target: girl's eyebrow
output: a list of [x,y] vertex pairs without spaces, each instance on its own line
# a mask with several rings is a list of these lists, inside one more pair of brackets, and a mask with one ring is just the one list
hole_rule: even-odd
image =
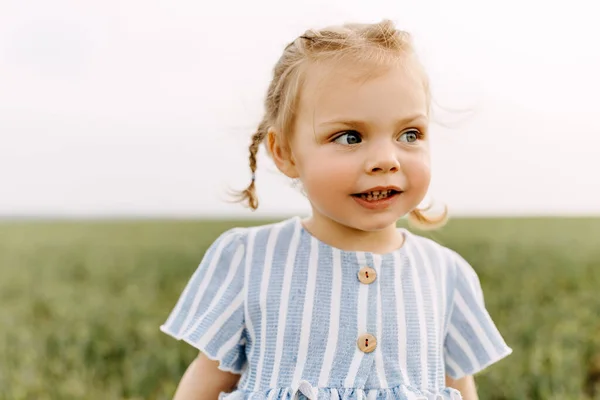
[[[329,120],[319,123],[319,126],[330,125],[344,125],[352,127],[358,129],[363,129],[370,124],[363,121],[350,118],[334,118],[336,119]],[[425,114],[418,113],[407,117],[401,118],[396,121],[395,125],[399,126],[403,126],[412,124],[417,123],[421,123],[426,122],[427,118]]]

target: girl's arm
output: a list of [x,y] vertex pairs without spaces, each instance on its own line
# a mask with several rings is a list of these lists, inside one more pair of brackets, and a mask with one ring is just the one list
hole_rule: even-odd
[[464,400],[478,400],[478,397],[475,382],[473,376],[466,376],[457,380],[454,380],[448,376],[446,376],[446,386],[452,387],[460,392]]
[[234,389],[239,380],[240,375],[235,374],[218,369],[219,362],[210,359],[201,353],[195,358],[184,374],[178,386],[173,400],[216,400],[221,392],[229,392]]

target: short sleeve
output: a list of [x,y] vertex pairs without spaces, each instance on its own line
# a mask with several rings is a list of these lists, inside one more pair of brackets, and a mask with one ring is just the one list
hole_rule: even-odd
[[459,255],[455,253],[453,257],[455,261],[455,270],[454,288],[447,331],[444,344],[445,365],[447,374],[455,380],[481,371],[490,365],[504,358],[512,353],[512,349],[508,347],[486,308],[479,278],[471,266]]
[[183,340],[198,349],[210,359],[218,361],[220,369],[234,373],[241,373],[246,363],[244,332],[245,325],[244,314],[244,266],[245,240],[241,229],[233,229],[224,233],[215,240],[205,253],[200,264],[192,275],[166,321],[160,328],[163,332],[179,340]]

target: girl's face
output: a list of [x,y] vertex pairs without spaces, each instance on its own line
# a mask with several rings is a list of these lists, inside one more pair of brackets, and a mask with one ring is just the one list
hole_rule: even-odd
[[331,68],[331,64],[308,66],[305,83],[301,90],[294,132],[290,140],[290,174],[299,178],[313,209],[313,218],[363,231],[377,231],[396,224],[397,220],[419,205],[426,194],[430,181],[430,156],[428,138],[428,101],[421,77],[409,65],[380,68],[367,68],[354,65],[339,65]]

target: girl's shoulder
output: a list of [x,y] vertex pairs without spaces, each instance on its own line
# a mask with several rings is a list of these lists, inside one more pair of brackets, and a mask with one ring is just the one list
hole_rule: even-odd
[[420,235],[403,229],[406,233],[407,243],[407,252],[416,253],[420,259],[426,259],[435,263],[437,268],[444,271],[446,277],[454,281],[461,280],[465,280],[474,284],[479,285],[479,278],[476,270],[466,258],[455,249],[447,245],[441,243],[431,238]]
[[217,247],[221,242],[226,242],[230,248],[239,247],[250,248],[258,250],[263,249],[267,242],[274,237],[285,235],[293,235],[298,229],[297,218],[289,218],[281,221],[261,224],[245,227],[232,227],[222,232],[213,242],[209,247]]

